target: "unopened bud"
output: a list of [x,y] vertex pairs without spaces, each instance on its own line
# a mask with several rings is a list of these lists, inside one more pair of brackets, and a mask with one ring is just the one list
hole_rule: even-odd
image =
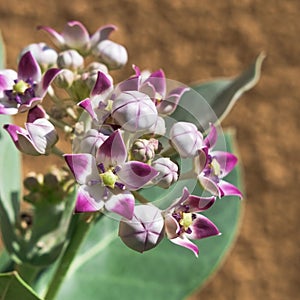
[[39,182],[37,177],[33,174],[31,175],[30,175],[24,179],[23,183],[25,188],[30,191],[38,191],[41,185],[40,182]]
[[172,127],[170,131],[170,141],[173,146],[180,155],[181,157],[185,158],[189,157],[193,157],[197,154],[197,150],[199,150],[203,145],[203,137],[194,124],[187,122],[176,122]]
[[153,182],[157,185],[161,187],[166,189],[170,187],[172,184],[178,180],[178,168],[177,164],[176,164],[168,158],[163,157],[156,160],[152,163],[152,167],[159,172],[158,176],[153,179]]
[[102,62],[106,64],[107,65],[109,69],[118,69],[122,67],[127,63],[128,57],[127,51],[125,47],[112,41],[108,40],[104,40],[97,45],[96,46],[93,50],[94,55]]
[[59,186],[59,181],[57,177],[56,175],[55,177],[55,175],[51,173],[48,173],[44,175],[44,184],[47,188],[52,189],[57,189]]
[[43,69],[45,69],[52,66],[56,64],[57,59],[58,55],[56,51],[48,46],[47,44],[43,43],[34,43],[29,45],[23,49],[22,50],[20,54],[20,57],[27,52],[30,51],[32,55],[38,63]]
[[145,251],[149,250],[157,246],[164,236],[164,220],[162,216],[161,212],[157,207],[150,205],[139,205],[135,206],[133,219],[129,220],[121,219],[119,226],[119,235],[123,242],[130,248],[141,253]]
[[60,52],[57,59],[57,64],[59,68],[64,68],[72,70],[76,70],[84,66],[84,60],[82,56],[75,50],[65,50],[67,51]]
[[54,80],[54,82],[58,87],[66,89],[71,87],[75,78],[75,76],[73,72],[71,70],[67,69],[63,69],[56,77]]
[[122,93],[113,101],[112,108],[112,116],[126,131],[133,132],[146,130],[150,128],[157,120],[158,114],[155,105],[152,101],[149,96],[143,93],[136,91],[129,91]]
[[155,140],[157,143],[153,143],[155,142],[151,141],[155,139],[148,140],[146,139],[137,139],[133,144],[131,151],[132,158],[139,161],[147,163],[155,157],[155,152],[158,148],[158,141],[156,140]]

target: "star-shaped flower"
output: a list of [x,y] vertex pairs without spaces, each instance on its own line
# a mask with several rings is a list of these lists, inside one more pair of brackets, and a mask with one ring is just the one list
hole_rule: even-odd
[[159,174],[156,170],[147,164],[136,161],[130,161],[126,162],[127,156],[127,151],[119,129],[110,135],[102,144],[98,150],[96,157],[88,153],[82,154],[71,154],[65,155],[65,159],[68,165],[80,186],[78,192],[77,200],[75,210],[77,212],[94,212],[104,208],[109,211],[116,213],[128,219],[132,219],[134,207],[134,198],[130,191],[139,189]]
[[26,52],[21,58],[18,65],[18,72],[9,69],[0,71],[0,114],[13,115],[18,113],[27,111],[41,102],[46,94],[48,88],[54,78],[61,71],[55,68],[49,69],[46,73],[42,75],[41,70],[37,62],[30,52]]
[[178,199],[168,208],[163,212],[165,219],[165,228],[168,239],[174,243],[189,249],[198,257],[199,252],[197,245],[190,241],[190,239],[199,239],[221,234],[213,222],[206,217],[198,213],[206,210],[212,206],[215,201],[215,197],[201,197],[190,194],[186,187],[185,189],[184,187],[182,196]]

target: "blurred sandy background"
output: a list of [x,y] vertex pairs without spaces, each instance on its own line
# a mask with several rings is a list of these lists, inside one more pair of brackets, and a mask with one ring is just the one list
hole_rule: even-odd
[[[300,122],[299,118],[300,108],[299,93],[300,61],[299,27],[300,1],[294,0],[279,1],[247,0],[214,1],[208,0],[119,1],[113,0],[75,0],[71,1],[53,0],[49,1],[35,0],[0,0],[0,26],[7,48],[7,66],[14,69],[17,55],[20,49],[30,43],[42,40],[48,42],[46,34],[35,30],[36,25],[48,25],[60,31],[66,22],[72,20],[81,20],[92,33],[100,26],[109,23],[116,24],[120,29],[110,37],[127,47],[130,57],[126,69],[112,73],[118,82],[131,74],[131,63],[136,64],[142,68],[163,68],[168,78],[188,83],[225,76],[234,76],[246,68],[263,49],[268,55],[264,65],[262,79],[253,90],[244,95],[223,123],[223,127],[232,126],[236,128],[241,157],[244,163],[247,195],[245,215],[241,228],[241,232],[233,251],[217,274],[202,290],[194,293],[190,300],[202,299],[283,300],[295,299],[299,297],[300,291],[299,214],[300,216],[299,185],[300,166],[299,161],[300,146],[299,139]],[[24,171],[31,169],[31,157],[24,157]]]

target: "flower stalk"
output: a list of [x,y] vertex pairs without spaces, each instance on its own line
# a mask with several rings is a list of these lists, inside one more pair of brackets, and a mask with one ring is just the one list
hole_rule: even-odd
[[44,299],[51,300],[55,299],[60,287],[64,280],[67,275],[69,269],[81,245],[85,239],[93,223],[94,218],[95,214],[79,214],[73,216],[73,221],[74,227],[71,233],[70,240],[62,256],[59,264],[52,278]]

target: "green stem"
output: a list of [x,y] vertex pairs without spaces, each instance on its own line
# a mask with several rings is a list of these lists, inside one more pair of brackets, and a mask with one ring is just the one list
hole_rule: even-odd
[[69,269],[76,255],[90,228],[95,215],[87,214],[74,215],[75,221],[74,230],[72,231],[69,243],[65,251],[55,272],[50,283],[46,294],[45,299],[50,300],[55,299],[57,293],[66,276]]

